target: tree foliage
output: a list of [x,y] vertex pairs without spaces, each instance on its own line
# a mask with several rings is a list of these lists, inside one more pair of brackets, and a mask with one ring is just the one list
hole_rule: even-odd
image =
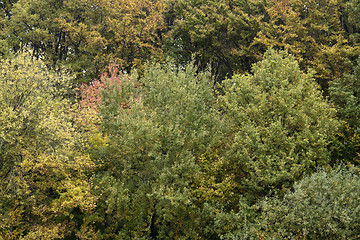
[[253,66],[253,73],[248,75],[237,75],[225,81],[224,86],[224,96],[220,97],[226,118],[231,124],[233,140],[227,157],[228,163],[231,167],[234,178],[242,192],[247,193],[251,196],[263,195],[271,191],[283,192],[287,189],[306,172],[311,172],[317,167],[329,163],[329,154],[327,148],[330,137],[338,126],[338,122],[335,118],[335,111],[322,97],[318,87],[314,81],[311,73],[306,74],[301,71],[294,57],[282,51],[269,50],[265,55],[264,59]]
[[120,64],[121,68],[129,71],[133,66],[141,66],[144,60],[161,56],[160,34],[163,27],[162,13],[165,6],[162,1],[145,1],[119,0],[115,1],[105,0],[93,0],[81,1],[77,0],[51,1],[20,0],[12,6],[12,16],[7,22],[5,27],[9,46],[15,50],[24,47],[32,48],[35,55],[43,57],[49,66],[66,66],[76,74],[79,80],[88,81],[95,77],[111,63]]
[[107,156],[97,156],[101,164],[97,171],[95,179],[101,197],[97,212],[103,212],[108,213],[98,220],[106,222],[107,228],[100,227],[103,237],[109,239],[117,237],[125,239],[146,237],[157,238],[178,238],[187,236],[193,239],[198,238],[198,232],[193,224],[199,219],[199,208],[194,204],[195,200],[192,191],[192,185],[200,172],[201,167],[198,163],[201,154],[206,152],[217,138],[219,119],[216,112],[211,107],[215,100],[212,90],[212,80],[208,72],[197,76],[195,68],[190,66],[183,70],[176,68],[172,63],[164,65],[151,65],[139,82],[136,75],[117,74],[102,78],[104,84],[100,110],[103,121],[102,128],[108,139],[106,150]]
[[334,104],[338,111],[338,116],[343,122],[341,130],[337,135],[332,145],[334,158],[336,160],[342,160],[349,161],[353,163],[359,163],[360,141],[360,98],[359,94],[360,88],[360,59],[358,59],[358,63],[354,67],[353,74],[348,74],[341,78],[334,79],[330,84],[329,91],[331,100]]
[[358,12],[359,12],[360,4],[359,0],[347,0],[349,1],[345,1],[344,15],[342,20],[343,20],[344,29],[346,30],[346,34],[351,43],[352,43],[357,46],[359,46],[360,40],[359,28],[360,24],[360,18]]
[[257,236],[267,239],[355,239],[359,237],[359,199],[360,179],[358,169],[352,166],[344,167],[337,167],[330,171],[321,170],[309,176],[294,184],[294,191],[286,194],[283,199],[275,198],[269,198],[265,199],[259,203],[262,211],[262,215],[257,221],[259,231]]
[[86,173],[93,167],[91,160],[81,152],[81,139],[79,134],[75,132],[72,122],[72,107],[70,101],[64,97],[70,92],[69,77],[65,74],[60,75],[47,70],[43,62],[31,58],[29,53],[24,52],[1,62],[0,100],[1,104],[0,131],[0,151],[1,166],[0,170],[1,178],[0,186],[1,196],[1,219],[0,232],[4,239],[36,239],[40,238],[49,239],[56,239],[75,234],[80,228],[77,218],[83,214],[91,212],[95,205],[95,199],[89,191],[89,180]]
[[[358,164],[360,140],[359,125],[359,63],[355,64],[359,51],[359,0],[262,0],[221,0],[217,1],[191,0],[60,0],[5,0],[0,2],[0,239],[209,239],[358,238],[356,227],[358,198],[348,200],[350,190],[356,192],[356,173],[335,168],[342,161]],[[337,169],[311,175],[320,166]],[[354,215],[349,213],[349,207],[355,208]],[[330,214],[322,217],[322,211]],[[312,190],[320,193],[311,195]]]
[[349,57],[352,61],[358,54],[359,50],[357,46],[351,45],[345,33],[344,22],[340,20],[346,18],[342,12],[345,1],[313,1],[291,0],[289,1],[265,1],[266,14],[262,15],[260,22],[261,30],[254,42],[258,44],[260,43],[288,51],[296,56],[302,69],[313,68],[316,72],[314,76],[325,90],[328,86],[328,82],[336,77],[340,77],[345,72],[349,70],[349,65],[346,64]]
[[187,62],[193,57],[195,58],[200,70],[204,69],[210,64],[216,81],[220,81],[236,72],[244,72],[250,70],[251,64],[257,60],[257,56],[254,50],[250,45],[259,28],[256,20],[249,13],[258,11],[258,6],[252,1],[175,1],[171,2],[169,13],[167,17],[170,31],[165,41],[165,45],[167,49],[167,53],[181,63]]

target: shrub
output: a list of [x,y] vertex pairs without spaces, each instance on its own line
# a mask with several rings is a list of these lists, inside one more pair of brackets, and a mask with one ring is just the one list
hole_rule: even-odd
[[265,199],[259,203],[262,212],[261,217],[257,219],[258,237],[262,236],[266,239],[294,239],[298,238],[311,239],[359,239],[360,235],[360,178],[358,170],[351,165],[349,166],[339,166],[331,171],[327,171],[323,169],[309,176],[294,184],[294,191],[287,194],[281,199],[277,197]]

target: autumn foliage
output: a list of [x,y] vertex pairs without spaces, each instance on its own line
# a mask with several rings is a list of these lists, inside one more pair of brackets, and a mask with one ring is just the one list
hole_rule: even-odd
[[360,236],[359,226],[360,100],[360,25],[359,0],[247,0],[137,0],[18,0],[0,2],[0,240],[24,239],[90,239],[94,240],[129,239],[356,239]]

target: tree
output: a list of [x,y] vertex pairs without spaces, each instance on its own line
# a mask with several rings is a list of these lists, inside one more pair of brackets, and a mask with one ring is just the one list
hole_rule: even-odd
[[330,97],[335,105],[338,109],[338,114],[340,118],[348,123],[356,132],[360,132],[360,97],[358,93],[360,89],[360,82],[359,84],[360,76],[360,57],[355,66],[352,74],[348,74],[341,78],[334,79],[330,84],[331,84],[329,89],[330,93]]
[[355,239],[359,237],[360,232],[358,227],[360,207],[359,206],[359,197],[360,179],[358,169],[351,165],[349,166],[339,166],[331,170],[320,170],[294,184],[294,190],[286,194],[283,199],[275,197],[265,199],[258,204],[262,212],[261,216],[257,219],[257,236],[267,239],[295,239],[299,238],[306,239]]
[[94,149],[101,149],[105,154],[101,155],[97,154],[92,156],[101,164],[97,167],[94,185],[97,193],[100,197],[99,204],[93,218],[97,219],[95,225],[100,231],[102,237],[106,239],[120,238],[124,239],[141,238],[176,238],[187,237],[193,239],[202,238],[199,224],[201,211],[197,203],[194,191],[197,187],[198,178],[202,177],[200,158],[210,150],[221,136],[218,129],[219,119],[217,111],[211,107],[215,101],[212,89],[212,81],[209,72],[197,75],[195,68],[191,65],[182,70],[175,67],[173,63],[162,65],[150,65],[140,79],[134,74],[129,75],[116,73],[103,78],[101,103],[99,107],[102,120],[102,130],[108,140],[106,144]]
[[166,16],[169,32],[166,36],[164,46],[165,44],[166,54],[176,59],[179,65],[189,62],[194,57],[200,70],[204,70],[210,64],[216,81],[221,81],[226,77],[230,77],[235,73],[249,71],[253,63],[258,60],[258,49],[255,49],[251,44],[259,28],[256,20],[251,13],[255,15],[259,10],[258,4],[253,1],[244,1],[240,0],[230,1],[191,1],[169,1],[170,7]]
[[5,27],[8,20],[11,15],[11,9],[14,1],[8,0],[4,1],[1,1],[0,4],[0,38],[1,36],[0,45],[0,52],[1,56],[7,56],[7,55],[9,52],[9,48],[8,44],[6,40],[7,35],[6,34],[6,27]]
[[263,60],[253,66],[253,73],[248,75],[237,75],[225,81],[223,89],[224,95],[219,98],[224,114],[225,119],[231,124],[232,142],[226,156],[229,174],[238,187],[239,194],[248,196],[251,201],[270,192],[283,193],[292,186],[293,182],[301,178],[303,174],[314,171],[317,166],[329,164],[329,153],[327,149],[329,140],[338,126],[338,122],[335,118],[335,110],[323,99],[319,90],[310,73],[306,74],[301,71],[294,57],[282,51],[278,52],[270,48],[266,53]]
[[360,42],[360,33],[359,35],[360,29],[359,30],[360,22],[360,18],[358,12],[359,12],[360,4],[359,0],[346,0],[345,3],[344,12],[342,20],[343,25],[347,35],[347,37],[351,43],[358,46]]
[[334,161],[345,160],[354,163],[359,163],[360,141],[360,97],[359,93],[360,89],[360,57],[357,63],[354,67],[353,73],[345,75],[343,78],[338,78],[330,82],[329,93],[331,101],[333,102],[338,111],[338,118],[343,121],[341,130],[338,133],[332,144],[333,157]]
[[303,71],[312,68],[316,71],[314,76],[323,89],[327,91],[328,83],[334,78],[342,76],[342,74],[349,70],[347,59],[353,60],[359,54],[359,48],[351,44],[345,31],[342,20],[344,17],[343,11],[344,5],[344,1],[313,1],[292,0],[288,1],[266,1],[265,5],[266,13],[262,16],[259,24],[261,28],[253,44],[262,44],[282,50],[286,50],[295,56]]
[[80,0],[48,1],[20,0],[11,9],[12,15],[5,27],[8,45],[15,51],[24,47],[31,48],[35,56],[40,57],[51,67],[60,67],[67,66],[77,77],[80,82],[88,82],[106,70],[106,66],[112,63],[120,64],[121,70],[129,70],[134,66],[141,68],[144,61],[154,58],[161,58],[162,54],[161,45],[161,31],[163,27],[162,13],[165,6],[163,1],[103,0],[90,0],[84,1]]
[[74,130],[73,119],[73,106],[66,96],[71,92],[70,77],[65,74],[58,74],[48,70],[43,62],[30,57],[31,53],[22,52],[12,57],[1,61],[0,84],[0,159],[1,163],[0,168],[1,179],[0,186],[0,235],[6,239],[36,239],[40,238],[53,239],[63,238],[77,233],[84,236],[91,233],[91,229],[81,224],[83,215],[92,211],[95,205],[95,198],[90,192],[89,178],[86,173],[94,166],[88,156],[81,153],[82,143],[79,134]]

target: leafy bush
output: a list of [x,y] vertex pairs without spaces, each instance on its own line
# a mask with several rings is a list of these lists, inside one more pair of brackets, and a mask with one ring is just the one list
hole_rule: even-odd
[[360,179],[359,172],[354,166],[339,166],[331,171],[321,170],[309,176],[294,184],[294,191],[285,195],[283,199],[277,198],[267,198],[260,202],[259,205],[262,212],[261,217],[257,219],[257,236],[267,239],[359,239],[360,237]]

